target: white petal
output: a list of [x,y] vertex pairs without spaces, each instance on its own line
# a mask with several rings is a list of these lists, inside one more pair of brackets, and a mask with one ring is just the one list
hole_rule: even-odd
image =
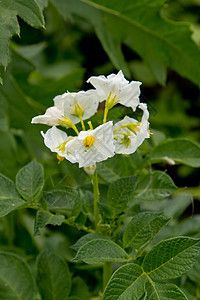
[[73,163],[77,161],[76,160],[75,157],[72,156],[62,152],[63,151],[58,150],[59,145],[60,145],[70,139],[72,137],[68,137],[66,133],[59,129],[54,126],[48,130],[47,131],[46,133],[41,132],[41,133],[44,138],[44,142],[47,147],[53,152],[59,153],[58,154],[62,157],[64,157]]
[[62,118],[62,113],[58,108],[54,107],[51,107],[47,109],[44,115],[40,115],[33,118],[31,122],[33,124],[37,123],[49,125],[50,126],[59,125],[59,120],[63,119]]
[[[112,121],[111,123],[111,121],[101,125],[95,129],[90,131],[80,131],[79,136],[72,140],[68,143],[66,145],[66,151],[70,153],[75,156],[79,163],[79,167],[88,167],[98,162],[105,160],[109,157],[115,156],[114,155],[113,130]],[[95,138],[93,145],[87,150],[84,145],[84,140],[87,136],[91,136],[91,135]]]
[[110,94],[111,98],[116,96],[116,100],[123,105],[130,107],[132,107],[134,111],[139,103],[140,88],[141,82],[137,81],[133,81],[129,83],[129,81],[125,79],[123,74],[121,70],[116,74],[112,74],[106,77],[104,76],[93,76],[89,78],[87,82],[89,82],[95,87],[100,98],[100,102],[101,102],[107,99]]
[[107,80],[108,79],[104,76],[92,76],[86,81],[89,83],[90,83],[95,87],[100,100],[100,102],[101,102],[107,99],[109,95],[110,91]]
[[[149,116],[149,113],[147,109],[147,105],[142,103],[138,107],[143,110],[143,114],[141,122],[141,125],[137,134],[132,133],[126,128],[122,128],[118,131],[130,134],[129,139],[130,137],[130,143],[128,147],[124,147],[126,146],[121,142],[122,135],[117,135],[117,131],[115,136],[119,139],[114,141],[115,147],[115,152],[118,153],[125,154],[129,154],[134,153],[137,149],[143,142],[145,139],[150,137],[149,130],[149,124],[148,120]],[[123,120],[115,124],[113,128],[115,129],[123,125],[130,123],[134,123],[138,122],[134,119],[130,118],[126,116]]]
[[123,105],[128,107],[132,107],[132,108],[134,112],[139,103],[140,89],[141,82],[137,81],[132,81],[131,83],[123,87],[119,92],[119,99],[118,103],[122,104]]
[[83,120],[84,120],[90,117],[96,113],[98,107],[99,101],[99,97],[96,91],[97,90],[90,90],[86,92],[85,91],[81,91],[77,93],[65,93],[65,94],[62,99],[63,103],[64,111],[64,115],[67,117],[75,124],[80,122],[80,118],[75,115],[74,114],[74,107],[76,103],[83,109],[83,117],[82,115]]

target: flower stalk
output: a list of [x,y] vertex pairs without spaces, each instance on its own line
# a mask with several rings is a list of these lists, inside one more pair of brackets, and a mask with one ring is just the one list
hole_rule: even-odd
[[93,176],[93,183],[94,199],[94,213],[95,223],[95,227],[96,231],[98,231],[99,217],[99,210],[98,206],[99,198],[99,192],[98,181],[98,177],[97,170],[95,170],[95,172]]

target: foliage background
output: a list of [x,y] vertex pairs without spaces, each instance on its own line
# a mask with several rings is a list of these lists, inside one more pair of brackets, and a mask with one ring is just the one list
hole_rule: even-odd
[[[12,7],[11,1],[0,1],[3,9],[0,13],[2,28],[0,35],[6,43],[2,43],[1,72],[3,84],[0,88],[0,172],[14,181],[18,171],[35,157],[44,166],[45,174],[44,192],[55,188],[84,186],[91,184],[88,176],[76,166],[65,161],[58,166],[55,156],[44,146],[40,131],[47,128],[41,125],[30,125],[31,118],[44,112],[47,107],[51,106],[53,97],[66,91],[75,91],[91,88],[85,81],[92,75],[109,74],[122,69],[129,80],[139,80],[143,82],[141,93],[141,102],[147,102],[150,109],[150,123],[155,136],[141,148],[141,153],[146,153],[159,142],[167,137],[172,138],[186,137],[200,143],[200,121],[199,117],[200,103],[200,52],[198,47],[200,43],[200,0],[152,1],[123,1],[122,6],[117,1],[102,1],[54,0],[48,1],[37,0],[40,10],[44,10],[45,28],[43,17],[36,11],[34,15],[25,14],[16,1],[16,7]],[[46,244],[69,262],[75,253],[68,246],[76,242],[80,234],[78,230],[65,224],[58,228],[50,226],[41,237],[33,238],[33,224],[34,210],[16,212],[1,219],[1,229],[0,248],[4,250],[13,251],[25,257],[29,264],[33,265],[36,256]],[[199,216],[200,208],[199,169],[186,165],[169,165],[162,163],[154,165],[154,169],[168,172],[176,185],[190,192],[194,198],[181,207],[177,216],[177,222],[182,224],[175,234],[188,234],[199,237],[200,220]],[[93,281],[94,291],[97,287],[101,272],[97,269],[93,274],[88,268],[84,286],[82,276],[85,271],[83,266],[77,270],[72,263],[70,271],[74,273],[72,291],[76,297],[81,284],[81,294],[87,299],[89,291],[86,285],[89,281]],[[186,283],[191,299],[199,299],[199,276],[197,281],[191,279]],[[128,109],[117,108],[112,111],[116,121],[126,114],[132,115]],[[117,172],[124,175],[128,175],[133,171],[127,170],[123,161]],[[101,109],[94,123],[98,124],[102,114]],[[134,155],[133,160],[136,170],[138,157]],[[8,37],[13,36],[7,50]],[[196,282],[195,288],[196,294],[192,294],[194,282]],[[160,42],[163,35],[168,42]],[[19,33],[18,20],[20,28],[20,37],[13,33]],[[152,209],[150,204],[146,204],[146,208]],[[181,285],[186,289],[183,278]],[[189,36],[192,28],[192,40]],[[141,26],[134,26],[138,21]],[[169,237],[167,232],[162,235]],[[16,10],[19,14],[16,20]],[[129,19],[135,20],[130,24]],[[7,223],[14,225],[8,227]],[[6,72],[3,68],[7,65]],[[108,116],[112,119],[112,113]]]

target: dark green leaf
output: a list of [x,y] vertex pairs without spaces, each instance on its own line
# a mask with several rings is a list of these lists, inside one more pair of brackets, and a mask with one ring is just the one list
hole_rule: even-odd
[[67,189],[65,190],[57,190],[48,192],[44,194],[45,199],[48,206],[50,210],[65,210],[70,211],[74,218],[77,217],[80,212],[81,205],[81,201],[79,191],[75,189]]
[[176,218],[182,215],[188,206],[192,204],[193,200],[192,196],[190,194],[184,193],[178,193],[178,194],[171,198],[167,200],[164,206],[164,213],[166,216]]
[[[169,66],[181,75],[186,77],[198,85],[200,81],[200,52],[198,47],[193,41],[191,37],[191,30],[188,24],[173,22],[162,17],[161,10],[165,1],[139,0],[132,1],[128,0],[121,2],[117,0],[90,0],[85,2],[93,7],[93,16],[87,17],[93,25],[102,44],[116,68],[119,69],[123,62],[123,57],[121,49],[121,43],[124,43],[141,56],[144,61],[151,69],[158,82],[162,84],[166,82],[166,67]],[[101,24],[98,19],[101,11]],[[59,4],[63,2],[63,0],[59,0]],[[87,9],[87,7],[82,7],[82,9]],[[71,10],[75,13],[72,6]],[[83,12],[81,16],[85,17]],[[77,14],[81,14],[78,10]],[[114,48],[118,50],[114,52]],[[77,7],[80,4],[76,3]],[[95,20],[95,15],[98,20]],[[125,69],[126,72],[126,66],[124,63]]]
[[134,216],[133,218],[128,225],[124,233],[123,240],[124,246],[129,248],[130,244],[134,249],[137,249],[143,246],[147,246],[147,245],[169,221],[170,219],[159,213],[147,212],[143,212]]
[[72,282],[72,287],[71,292],[72,300],[74,299],[74,300],[78,299],[83,300],[88,300],[90,298],[89,291],[89,287],[82,278],[78,277],[75,277]]
[[[123,155],[115,155],[115,156],[101,163],[98,163],[97,166],[97,170],[98,174],[101,178],[107,182],[111,183],[119,179],[122,177],[131,175],[130,161],[128,157]],[[114,119],[115,119],[114,115],[113,118]]]
[[36,296],[36,292],[34,280],[28,267],[24,260],[16,255],[0,251],[0,299],[3,300],[33,300]]
[[64,220],[66,218],[62,215],[54,215],[49,212],[50,211],[37,211],[34,227],[34,236],[39,235],[42,228],[49,224],[55,226],[60,226]]
[[200,280],[200,271],[199,273],[200,267],[200,254],[194,266],[188,273],[189,274],[187,274],[190,279],[198,284],[199,284]]
[[137,177],[135,176],[131,176],[129,177],[125,177],[121,178],[114,182],[109,186],[107,197],[108,199],[109,205],[111,208],[111,219],[113,216],[113,218],[125,211],[126,208],[129,201],[133,199],[133,193],[134,193],[137,181]]
[[170,176],[163,172],[159,171],[153,171],[153,172],[146,175],[141,175],[138,180],[138,184],[137,184],[134,197],[134,201],[140,202],[143,201],[152,201],[161,200],[171,195],[176,189],[176,187],[172,180]]
[[127,261],[128,257],[127,253],[119,246],[113,242],[108,240],[102,239],[96,239],[88,242],[83,245],[79,250],[76,256],[73,260],[73,261],[77,262],[75,261],[81,260],[88,264],[97,264],[105,262],[122,262]]
[[149,162],[152,163],[156,163],[166,161],[170,159],[178,163],[182,163],[188,165],[192,167],[200,167],[200,146],[196,143],[187,139],[180,138],[178,139],[173,139],[167,140],[159,144],[153,151],[150,156]]
[[24,167],[17,173],[16,178],[16,187],[18,191],[21,195],[26,201],[37,201],[40,195],[43,188],[44,182],[44,178],[43,169],[42,165],[33,160],[33,161]]
[[199,244],[200,239],[195,239],[184,237],[177,237],[162,241],[153,247],[149,253],[145,256],[143,263],[143,268],[146,273],[153,279],[158,280],[163,280],[175,278],[180,276],[187,272],[194,264],[196,260],[199,253],[200,247],[200,242]]
[[66,300],[69,294],[71,287],[71,280],[69,270],[67,265],[63,259],[52,252],[48,250],[44,250],[38,257],[37,264],[37,281],[40,292],[43,300]]
[[10,212],[18,207],[19,207],[25,204],[26,202],[21,198],[16,189],[15,186],[14,182],[9,179],[6,177],[0,174],[0,217],[7,215]]
[[118,300],[116,299],[125,300],[137,300],[141,298],[144,293],[144,286],[147,279],[140,266],[132,263],[130,263],[119,268],[112,276],[106,288],[103,296],[103,300]]
[[10,38],[14,35],[20,33],[20,28],[17,19],[17,15],[24,19],[30,25],[35,27],[39,27],[44,26],[44,18],[41,10],[37,2],[34,0],[25,1],[21,0],[1,0],[0,5],[0,22],[1,26],[0,29],[1,51],[0,60],[0,65],[6,67],[8,63],[8,46]]
[[188,299],[182,291],[175,285],[170,283],[171,284],[163,283],[158,283],[154,282],[150,281],[152,282],[147,282],[145,287],[146,293],[144,300],[186,300]]
[[16,10],[18,15],[26,22],[30,25],[34,27],[44,27],[44,18],[42,12],[42,11],[36,0],[31,0],[27,1],[21,0],[14,0],[13,3],[13,9]]
[[92,240],[97,239],[109,240],[110,239],[106,236],[104,236],[98,233],[89,233],[83,236],[73,245],[70,247],[76,251],[78,251],[82,245],[83,246],[86,243]]

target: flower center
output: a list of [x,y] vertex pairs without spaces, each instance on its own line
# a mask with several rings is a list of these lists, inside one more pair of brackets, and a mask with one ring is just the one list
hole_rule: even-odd
[[95,140],[95,138],[91,135],[92,136],[88,136],[83,140],[85,148],[86,148],[86,151],[90,149],[93,144]]
[[123,143],[126,149],[127,148],[128,148],[131,143],[131,141],[128,135],[124,135],[122,139],[121,137],[121,143]]
[[110,92],[110,93],[106,101],[106,105],[107,109],[110,109],[118,103],[118,97],[114,92]]
[[78,103],[75,103],[72,108],[73,114],[74,115],[80,117],[84,116],[83,115],[84,110],[83,109]]

